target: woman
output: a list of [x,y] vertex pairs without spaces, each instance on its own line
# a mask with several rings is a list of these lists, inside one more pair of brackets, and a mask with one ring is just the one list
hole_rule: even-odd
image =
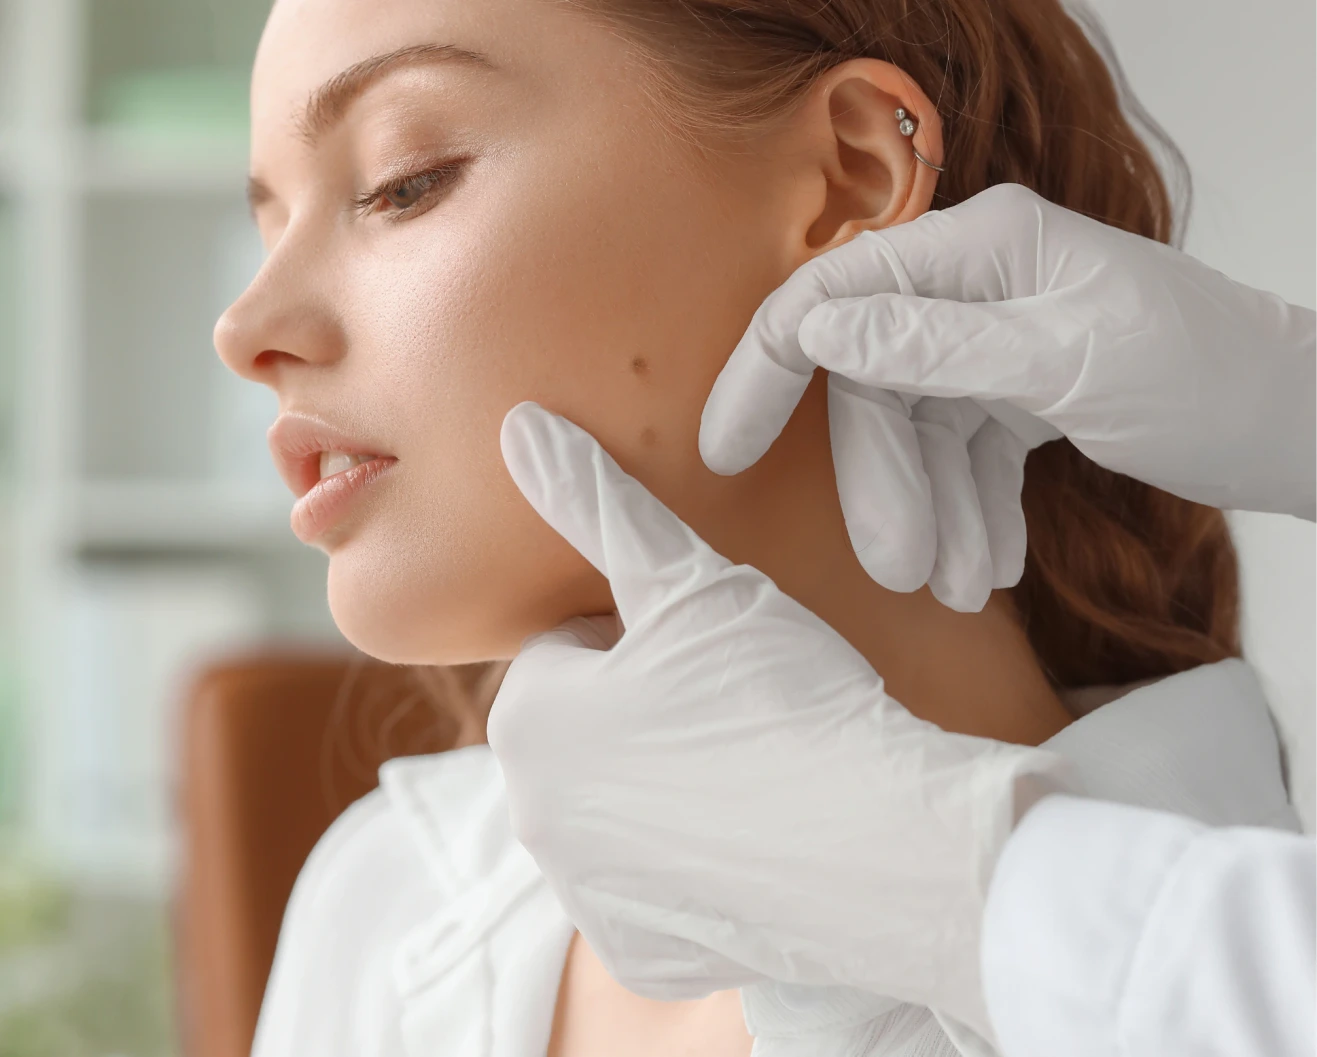
[[[269,254],[262,271],[216,327],[216,347],[233,371],[277,389],[283,413],[270,442],[298,501],[293,528],[329,555],[329,600],[338,627],[363,651],[392,662],[432,666],[512,657],[525,635],[612,608],[607,582],[522,501],[500,460],[498,428],[509,407],[531,398],[580,424],[721,554],[757,567],[848,639],[910,711],[947,729],[1026,744],[1055,743],[1105,712],[1070,725],[1076,711],[1142,683],[1237,655],[1235,565],[1222,515],[1098,469],[1061,442],[1031,454],[1024,487],[1031,545],[1024,580],[975,614],[950,611],[924,590],[899,594],[876,585],[856,559],[835,494],[824,379],[816,380],[773,450],[750,471],[725,479],[705,469],[695,444],[705,395],[757,305],[799,265],[861,232],[904,222],[1002,181],[1019,182],[1064,205],[1153,237],[1168,238],[1172,211],[1152,160],[1121,114],[1111,75],[1078,26],[1053,3],[952,0],[906,8],[874,2],[724,4],[650,0],[376,2],[279,0],[265,32],[253,77],[252,206]],[[925,1011],[836,995],[794,1006],[791,996],[720,992],[692,1002],[650,1002],[613,985],[510,839],[497,774],[484,745],[386,765],[383,790],[354,805],[317,847],[291,901],[257,1040],[257,1053],[749,1053],[749,1032],[814,1053],[954,1053]],[[1240,816],[1272,816],[1284,792],[1264,738],[1239,763],[1258,770],[1268,801],[1238,805]]]

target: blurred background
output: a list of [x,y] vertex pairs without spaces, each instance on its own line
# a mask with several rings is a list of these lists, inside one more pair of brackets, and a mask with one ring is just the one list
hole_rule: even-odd
[[272,393],[240,382],[220,365],[209,340],[213,321],[259,266],[261,250],[245,206],[248,72],[270,0],[0,0],[0,827],[0,1056],[17,1057],[155,1057],[178,1052],[171,974],[170,893],[179,849],[172,817],[179,701],[192,667],[214,654],[274,640],[332,644],[339,638],[324,604],[324,557],[293,539],[286,524],[291,497],[272,468],[263,434],[277,411]]
[[[343,650],[325,604],[323,555],[296,542],[286,525],[291,499],[272,469],[263,434],[277,411],[273,395],[229,376],[210,347],[212,322],[258,267],[262,251],[245,209],[246,80],[269,0],[0,0],[0,1057],[161,1057],[195,1051],[181,1043],[173,907],[185,840],[178,819],[183,704],[196,673],[215,659],[273,645]],[[1095,0],[1138,97],[1187,153],[1197,185],[1187,248],[1234,278],[1314,305],[1314,10],[1311,0],[1260,0],[1247,8],[1186,0]],[[1312,525],[1251,514],[1232,519],[1244,563],[1248,655],[1262,671],[1289,746],[1300,810],[1312,830],[1314,540]]]

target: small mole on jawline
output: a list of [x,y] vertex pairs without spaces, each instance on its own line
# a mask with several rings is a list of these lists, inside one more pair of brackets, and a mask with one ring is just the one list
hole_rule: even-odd
[[641,443],[647,446],[652,446],[657,442],[658,436],[657,431],[650,427],[646,427],[641,433],[640,437]]
[[631,367],[634,372],[641,375],[646,375],[649,371],[649,363],[644,357],[638,356],[631,361]]

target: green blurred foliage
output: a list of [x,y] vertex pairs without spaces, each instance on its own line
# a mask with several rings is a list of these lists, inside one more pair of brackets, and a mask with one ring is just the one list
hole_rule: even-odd
[[47,940],[62,933],[69,924],[70,892],[52,881],[13,864],[0,864],[0,951]]
[[84,919],[103,921],[110,914],[119,925],[98,942],[79,941],[77,896],[49,881],[33,880],[25,886],[12,885],[0,898],[0,917],[7,931],[0,939],[0,960],[19,965],[47,945],[57,944],[63,949],[71,971],[68,983],[36,999],[0,1012],[0,1057],[172,1057],[176,1055],[170,932],[163,908],[133,904],[116,911],[111,903],[101,902],[80,911]]

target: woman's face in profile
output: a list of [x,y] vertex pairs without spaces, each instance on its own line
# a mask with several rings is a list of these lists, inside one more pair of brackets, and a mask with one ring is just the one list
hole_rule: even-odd
[[329,554],[328,602],[341,631],[363,651],[399,663],[445,663],[511,656],[523,637],[572,615],[609,609],[606,583],[532,512],[505,472],[497,439],[505,411],[530,398],[577,421],[679,513],[691,520],[736,502],[737,484],[707,472],[697,454],[698,420],[709,387],[760,301],[793,270],[773,222],[791,190],[789,163],[768,170],[748,154],[711,162],[666,135],[633,50],[614,33],[570,8],[535,0],[278,0],[260,46],[252,84],[252,205],[268,255],[261,272],[216,326],[216,347],[233,371],[277,390],[282,410],[322,418],[369,451],[398,459],[313,542]]

